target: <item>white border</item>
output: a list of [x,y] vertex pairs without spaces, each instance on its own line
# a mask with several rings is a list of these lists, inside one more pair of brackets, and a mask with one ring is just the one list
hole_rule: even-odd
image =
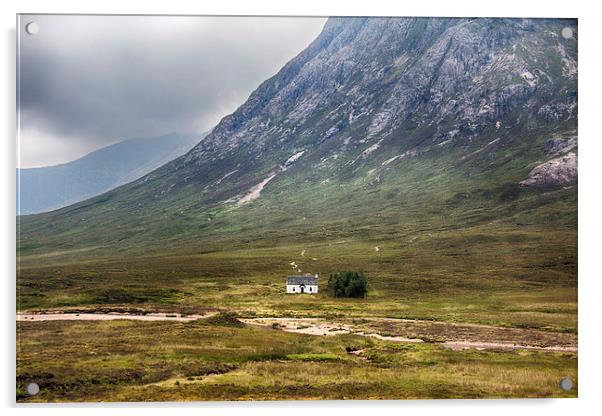
[[[496,2],[463,0],[437,1],[350,0],[338,1],[314,0],[281,1],[275,0],[225,0],[209,2],[180,0],[144,1],[111,0],[93,1],[55,0],[10,0],[0,3],[3,34],[2,92],[1,112],[3,130],[2,167],[2,228],[1,252],[3,268],[2,341],[1,406],[8,408],[5,414],[79,415],[84,412],[91,416],[105,414],[110,407],[111,414],[177,415],[200,414],[293,415],[328,415],[335,411],[351,415],[364,415],[373,409],[382,414],[410,413],[424,415],[500,415],[534,413],[553,415],[584,414],[594,413],[600,402],[600,351],[602,338],[597,320],[601,313],[598,307],[602,275],[597,259],[601,228],[600,211],[600,158],[602,154],[602,135],[600,131],[601,91],[600,26],[601,16],[594,2],[505,0]],[[298,15],[328,16],[333,15],[361,16],[365,15],[539,17],[579,17],[579,130],[580,152],[579,207],[579,382],[580,398],[559,400],[464,400],[377,402],[262,402],[117,405],[113,404],[22,406],[14,405],[15,346],[14,342],[15,286],[15,128],[15,13],[100,13],[123,14]]]

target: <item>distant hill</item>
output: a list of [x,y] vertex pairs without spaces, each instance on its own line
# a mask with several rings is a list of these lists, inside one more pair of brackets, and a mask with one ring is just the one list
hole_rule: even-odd
[[201,139],[197,136],[183,136],[174,134],[157,137],[133,139],[127,140],[108,146],[68,163],[46,167],[21,169],[17,169],[17,213],[22,215],[46,212],[66,206],[100,194],[141,177],[169,161],[181,156],[188,151]]

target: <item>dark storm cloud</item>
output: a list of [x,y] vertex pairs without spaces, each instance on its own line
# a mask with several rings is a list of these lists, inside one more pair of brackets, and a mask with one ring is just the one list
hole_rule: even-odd
[[[155,136],[172,132],[198,134],[214,126],[220,118],[234,110],[264,80],[278,71],[282,65],[296,55],[316,37],[326,20],[318,18],[185,17],[80,16],[22,16],[20,23],[20,161],[22,167],[45,165],[69,160],[110,143],[129,138]],[[36,36],[25,35],[24,26],[31,21],[38,23],[40,30]]]

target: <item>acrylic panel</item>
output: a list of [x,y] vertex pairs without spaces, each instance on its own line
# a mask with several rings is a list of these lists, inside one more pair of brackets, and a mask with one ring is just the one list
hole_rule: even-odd
[[17,329],[16,402],[410,399],[577,397],[577,141],[578,20],[515,18],[121,16],[24,14],[17,17]]

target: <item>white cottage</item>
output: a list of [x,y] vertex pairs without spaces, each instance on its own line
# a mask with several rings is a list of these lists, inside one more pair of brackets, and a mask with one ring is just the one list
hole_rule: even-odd
[[318,276],[317,274],[314,276],[310,275],[292,276],[287,276],[286,287],[286,294],[300,294],[304,293],[313,294],[318,293]]

